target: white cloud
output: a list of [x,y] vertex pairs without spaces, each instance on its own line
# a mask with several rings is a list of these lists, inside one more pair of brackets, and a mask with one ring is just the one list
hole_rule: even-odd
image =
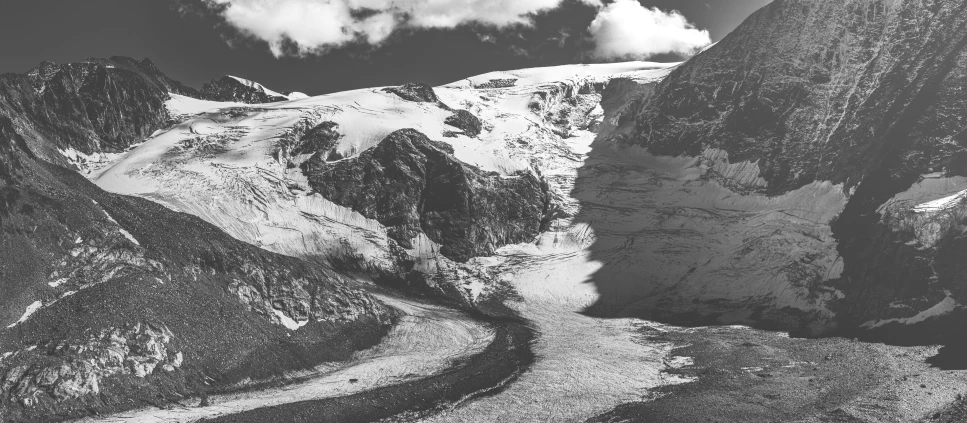
[[601,9],[589,28],[595,42],[595,56],[603,59],[624,58],[644,59],[657,54],[669,53],[690,54],[710,44],[711,40],[708,31],[696,29],[683,15],[677,12],[664,12],[656,8],[648,8],[641,6],[637,0],[617,0]]
[[[207,0],[210,4],[221,5],[222,15],[228,23],[249,35],[267,42],[275,56],[284,55],[283,46],[285,40],[290,40],[305,54],[359,40],[372,44],[378,44],[386,39],[394,30],[403,25],[424,28],[452,28],[472,21],[501,27],[530,23],[529,14],[558,7],[562,0]],[[375,15],[362,18],[353,15],[352,10],[375,10]],[[580,0],[588,4],[600,6],[600,0]]]
[[[298,53],[304,55],[322,52],[329,48],[356,41],[376,45],[382,43],[397,29],[404,26],[420,28],[451,28],[471,22],[502,27],[531,24],[531,14],[559,7],[564,0],[205,0],[210,5],[217,5],[222,17],[231,25],[248,35],[266,41],[274,55],[281,56],[288,53],[283,47],[288,41],[298,48]],[[710,43],[708,32],[696,29],[678,12],[668,13],[643,7],[635,0],[619,0],[606,5],[600,0],[579,0],[600,10],[589,28],[596,45],[595,56],[605,59],[618,58],[642,58],[661,53],[689,53]],[[353,12],[370,11],[362,14]]]

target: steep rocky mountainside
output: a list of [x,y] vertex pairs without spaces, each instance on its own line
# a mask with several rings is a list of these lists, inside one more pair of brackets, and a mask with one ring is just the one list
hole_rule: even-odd
[[255,104],[278,102],[301,98],[305,98],[306,94],[296,93],[281,94],[268,89],[256,82],[231,76],[225,76],[221,78],[204,84],[201,90],[201,96],[195,96],[184,94],[191,97],[215,101]]
[[485,172],[457,160],[448,144],[429,140],[425,135],[414,130],[405,129],[394,132],[376,146],[353,159],[327,163],[318,154],[302,164],[311,186],[316,192],[338,204],[351,208],[387,226],[390,237],[405,248],[413,248],[411,241],[420,231],[442,246],[441,255],[463,262],[475,257],[492,255],[497,247],[529,241],[539,233],[550,205],[546,184],[528,171],[506,178],[495,172]]
[[15,125],[27,140],[32,151],[47,161],[66,165],[65,156],[76,161],[78,153],[88,158],[99,159],[99,154],[121,152],[173,123],[164,102],[171,100],[171,94],[198,99],[247,103],[266,103],[306,97],[302,93],[279,94],[253,82],[227,76],[204,86],[201,91],[188,87],[164,74],[148,58],[140,61],[125,57],[113,57],[109,59],[94,58],[81,62],[60,65],[45,61],[24,74],[0,74],[0,111],[13,119]]
[[[852,0],[830,1],[779,0],[759,11],[725,39],[676,69],[635,112],[633,129],[610,140],[646,147],[652,154],[699,157],[709,166],[702,178],[714,180],[736,193],[750,197],[785,198],[819,183],[832,183],[842,191],[845,201],[835,218],[816,220],[818,227],[832,228],[832,237],[821,235],[823,245],[835,245],[843,265],[817,265],[814,255],[788,265],[801,267],[797,272],[782,272],[792,285],[815,294],[833,289],[838,299],[826,303],[837,315],[831,325],[850,332],[861,328],[898,341],[910,335],[932,335],[967,302],[967,278],[957,257],[964,251],[962,228],[964,204],[956,195],[964,187],[966,145],[962,136],[967,103],[963,88],[967,66],[967,2]],[[949,198],[932,207],[928,201]]]
[[112,151],[140,141],[168,122],[165,103],[170,91],[187,90],[163,76],[150,63],[114,59],[59,66],[44,64],[25,75],[3,75],[0,106],[0,288],[0,419],[6,421],[46,419],[135,407],[277,377],[289,371],[308,369],[320,362],[348,359],[353,351],[371,346],[390,326],[396,313],[331,269],[265,251],[236,240],[206,222],[146,200],[107,193],[73,171],[44,160],[55,153],[64,164],[82,152],[58,156],[63,150]]
[[32,151],[47,161],[66,164],[61,151],[77,151],[85,154],[122,151],[132,144],[139,142],[167,124],[169,117],[163,103],[169,98],[169,91],[195,94],[192,90],[167,78],[147,60],[140,62],[125,58],[111,58],[61,65],[46,62],[25,74],[0,74],[0,112],[14,120],[14,124],[27,140]]

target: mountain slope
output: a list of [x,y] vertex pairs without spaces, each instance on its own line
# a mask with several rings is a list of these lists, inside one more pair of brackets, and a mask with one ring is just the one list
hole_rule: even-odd
[[317,260],[367,274],[370,278],[409,286],[466,303],[479,300],[482,293],[500,292],[499,283],[473,263],[476,257],[489,255],[504,245],[530,241],[556,217],[569,214],[558,207],[567,189],[545,180],[542,173],[573,161],[565,136],[588,128],[599,115],[595,113],[601,89],[614,75],[663,74],[668,65],[634,63],[553,68],[535,72],[522,87],[474,89],[462,81],[435,89],[418,84],[346,92],[279,103],[255,105],[201,101],[175,95],[166,103],[170,114],[182,121],[110,162],[90,168],[88,177],[109,191],[142,196],[205,219],[239,239],[283,254]]
[[[695,177],[714,182],[739,201],[772,202],[807,193],[818,202],[773,205],[763,212],[796,216],[766,219],[779,224],[774,232],[751,236],[753,225],[740,231],[742,243],[726,242],[717,253],[733,257],[731,266],[750,255],[772,256],[756,267],[757,277],[779,281],[781,295],[765,290],[716,305],[714,295],[702,298],[711,309],[699,312],[702,318],[733,320],[736,310],[749,310],[756,321],[793,326],[817,321],[813,312],[825,309],[825,322],[812,330],[871,330],[883,339],[904,342],[935,335],[945,324],[939,317],[956,315],[963,301],[964,274],[951,259],[961,252],[960,201],[951,201],[943,208],[917,207],[922,203],[955,195],[963,186],[962,118],[967,104],[961,90],[967,56],[967,3],[860,0],[821,2],[779,0],[757,12],[724,40],[679,67],[626,119],[634,119],[625,132],[609,138],[613,145],[638,145],[657,155],[696,157],[702,166]],[[652,288],[673,294],[641,306],[642,312],[665,310],[674,316],[693,308],[687,295],[675,298],[688,285],[738,288],[754,282],[746,273],[728,275],[726,263],[705,263],[684,253],[675,265],[668,263],[638,283],[638,300],[651,295]],[[600,274],[601,286],[614,294],[602,300],[601,307],[628,306],[630,289],[604,281],[610,276],[606,270]],[[820,301],[811,305],[783,306],[783,294]],[[756,218],[736,216],[744,226],[756,224]],[[839,193],[815,189],[829,184],[838,188]],[[919,329],[904,327],[924,322]]]
[[[92,141],[107,139],[113,134],[135,140],[135,132],[124,131],[132,121],[104,119],[32,121],[36,114],[17,114],[18,124],[0,114],[0,285],[5,293],[0,300],[0,413],[4,421],[38,420],[138,406],[144,402],[166,402],[177,398],[279,376],[288,371],[310,368],[321,361],[346,360],[353,351],[371,346],[386,330],[397,314],[330,269],[264,251],[231,238],[198,218],[172,211],[150,201],[106,193],[75,172],[44,161],[34,150],[57,151],[52,146],[76,141],[69,134],[86,133]],[[51,73],[38,104],[12,101],[7,91],[3,104],[42,108],[57,104],[102,104],[109,111],[131,106],[142,95],[160,99],[166,93],[130,73],[92,64],[65,67]],[[34,130],[33,145],[18,132]],[[55,139],[40,138],[48,129]],[[7,76],[19,84],[26,79]],[[149,116],[155,111],[139,109]],[[76,116],[72,110],[62,116]]]
[[[225,76],[205,84],[201,90],[200,96],[185,94],[192,97],[214,101],[247,103],[254,104],[277,102],[299,99],[307,97],[304,93],[296,93],[282,94],[271,90],[256,82],[232,76]],[[183,94],[179,92],[171,91],[176,94]]]

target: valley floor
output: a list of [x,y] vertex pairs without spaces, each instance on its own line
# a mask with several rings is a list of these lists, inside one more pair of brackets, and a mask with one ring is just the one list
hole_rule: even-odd
[[304,401],[351,395],[382,387],[419,379],[450,369],[457,362],[485,350],[494,340],[496,332],[494,328],[451,309],[415,301],[380,295],[381,300],[404,313],[404,317],[376,347],[356,354],[350,362],[329,367],[320,366],[314,374],[294,375],[298,382],[275,388],[210,396],[208,406],[199,407],[200,399],[187,400],[182,406],[163,409],[143,409],[110,416],[81,420],[87,422],[187,422]]
[[967,371],[947,370],[933,365],[940,347],[900,347],[860,342],[845,338],[802,339],[790,338],[779,333],[734,326],[697,328],[674,331],[643,330],[649,342],[670,342],[682,345],[674,351],[673,361],[684,365],[670,373],[695,379],[694,383],[660,388],[655,391],[656,400],[626,404],[592,419],[587,423],[646,422],[891,422],[933,421],[934,414],[967,391]]

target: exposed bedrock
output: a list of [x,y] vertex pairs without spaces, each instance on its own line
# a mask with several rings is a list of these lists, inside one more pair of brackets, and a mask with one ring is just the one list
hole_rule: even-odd
[[530,172],[522,172],[510,177],[504,177],[492,172],[486,172],[454,159],[452,147],[444,143],[432,141],[416,130],[404,129],[392,133],[376,146],[353,158],[327,164],[317,155],[302,165],[313,189],[335,203],[351,208],[389,228],[390,236],[406,248],[412,248],[411,242],[420,232],[442,246],[441,253],[448,258],[461,262],[477,256],[491,255],[500,246],[532,240],[540,231],[550,205],[547,184]]
[[168,125],[169,115],[163,103],[169,98],[169,92],[193,96],[199,95],[196,91],[166,77],[149,60],[138,61],[123,56],[109,59],[90,59],[84,62],[60,65],[45,62],[25,74],[0,74],[0,113],[13,118],[13,123],[24,136],[33,152],[48,162],[68,164],[58,150],[73,150],[85,154],[122,151],[132,144],[142,141],[155,131]]
[[469,137],[476,137],[482,132],[482,124],[479,118],[478,118],[468,111],[464,110],[456,110],[453,115],[450,116],[445,119],[445,123],[462,130],[465,135]]
[[423,83],[411,82],[400,86],[384,88],[383,91],[394,94],[407,101],[427,103],[442,103],[431,86]]
[[202,98],[215,101],[228,102],[235,102],[253,104],[258,104],[285,101],[290,99],[279,93],[275,93],[267,90],[259,84],[249,81],[229,76],[224,76],[211,81],[203,85],[201,91]]
[[[787,271],[757,276],[775,279],[773,285],[796,287],[795,297],[817,300],[811,305],[780,306],[775,295],[761,292],[742,299],[695,299],[674,299],[675,288],[695,284],[708,287],[752,283],[750,276],[701,274],[704,263],[679,263],[681,282],[664,284],[654,281],[654,270],[643,270],[638,283],[646,287],[663,286],[662,301],[643,308],[642,313],[672,310],[672,317],[693,313],[696,320],[742,321],[729,312],[745,308],[740,304],[757,302],[759,311],[742,318],[787,327],[804,324],[820,310],[830,316],[810,333],[846,332],[860,333],[895,342],[921,342],[952,327],[943,321],[959,318],[960,304],[967,304],[966,276],[956,259],[963,249],[962,203],[955,203],[940,215],[917,212],[914,204],[888,202],[922,188],[923,175],[936,174],[947,180],[965,174],[967,96],[963,89],[967,76],[967,2],[852,0],[824,1],[779,0],[757,12],[721,42],[677,68],[655,88],[654,96],[632,108],[633,125],[607,141],[642,146],[654,155],[699,157],[701,180],[714,183],[742,201],[773,202],[777,212],[798,214],[813,231],[829,231],[802,258],[793,253],[803,247],[780,243],[748,244],[751,254],[768,248],[778,255],[774,265],[800,266],[835,248],[834,261],[797,276]],[[818,209],[802,214],[803,203],[782,204],[784,200],[814,189],[818,183],[838,187],[844,200],[833,208],[834,219],[815,219]],[[602,298],[600,308],[611,302],[627,304],[630,298]],[[605,289],[609,284],[606,271],[594,280]],[[934,232],[928,243],[921,239],[924,232]],[[735,235],[752,242],[744,230]],[[712,257],[723,252],[713,247]]]

